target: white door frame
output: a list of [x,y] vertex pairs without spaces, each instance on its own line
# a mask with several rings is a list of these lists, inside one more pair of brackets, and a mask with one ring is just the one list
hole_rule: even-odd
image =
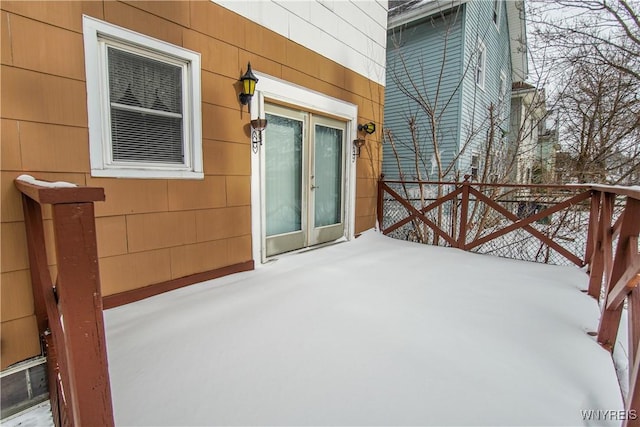
[[[350,155],[353,149],[352,141],[357,134],[358,106],[268,75],[253,71],[259,80],[255,94],[251,101],[251,119],[259,118],[265,118],[264,102],[271,100],[299,107],[302,109],[337,117],[347,121],[346,154],[347,159],[344,176],[345,181],[345,238],[349,240],[353,239],[355,231],[355,210],[356,166],[355,157]],[[259,148],[257,153],[252,151],[251,158],[251,207],[252,229],[252,250],[255,267],[259,266],[266,261],[264,224],[265,223],[264,176],[264,155]]]

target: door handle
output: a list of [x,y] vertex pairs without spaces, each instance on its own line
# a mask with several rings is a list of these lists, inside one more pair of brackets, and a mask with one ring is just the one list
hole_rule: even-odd
[[312,185],[311,188],[311,190],[313,190],[317,188],[319,188],[319,186]]

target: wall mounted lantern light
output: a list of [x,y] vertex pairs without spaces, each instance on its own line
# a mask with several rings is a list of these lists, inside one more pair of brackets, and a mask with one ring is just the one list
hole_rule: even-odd
[[375,123],[371,122],[357,126],[359,131],[363,131],[368,134],[372,134],[375,132],[376,128]]
[[[365,145],[366,141],[364,138],[359,137],[353,141],[353,145],[352,160],[356,161],[355,160],[355,156],[360,157],[361,152],[361,148]],[[363,132],[370,135],[374,133],[376,129],[375,123],[371,122],[367,123],[358,125],[358,131]]]
[[255,92],[255,88],[258,81],[257,77],[253,74],[250,63],[249,61],[245,74],[239,79],[242,84],[242,91],[239,95],[239,100],[242,105],[246,105],[250,103],[251,99]]
[[251,133],[252,149],[254,153],[257,153],[259,148],[263,144],[262,133],[267,127],[267,120],[265,119],[258,118],[251,121]]
[[353,141],[353,142],[352,160],[355,161],[356,156],[360,157],[361,152],[361,148],[365,145],[366,141],[364,138],[359,138],[354,140]]

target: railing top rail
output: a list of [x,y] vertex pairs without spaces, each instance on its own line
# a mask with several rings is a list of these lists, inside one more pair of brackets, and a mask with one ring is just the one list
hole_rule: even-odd
[[607,193],[612,193],[629,197],[635,199],[640,200],[640,186],[614,186],[593,184],[589,186],[592,190],[599,191]]
[[589,189],[589,186],[574,184],[568,184],[564,185],[556,184],[552,185],[542,184],[518,184],[496,183],[486,183],[466,181],[431,181],[409,180],[392,180],[382,179],[381,181],[388,184],[416,184],[439,185],[454,185],[458,186],[464,184],[469,184],[478,187],[493,187],[522,188],[553,189],[563,189],[582,190]]
[[30,182],[20,179],[15,179],[14,183],[17,189],[28,197],[41,204],[86,203],[84,202],[104,201],[106,197],[103,187],[84,187],[66,186],[62,187],[54,186],[45,186],[40,184],[50,184],[43,181],[34,180]]
[[415,184],[438,185],[452,185],[459,186],[465,184],[469,184],[476,187],[490,187],[513,188],[550,189],[581,190],[591,190],[598,191],[626,196],[640,200],[640,186],[622,186],[595,184],[520,184],[498,183],[487,183],[464,181],[432,181],[410,180],[389,180],[384,178],[380,181],[386,184]]

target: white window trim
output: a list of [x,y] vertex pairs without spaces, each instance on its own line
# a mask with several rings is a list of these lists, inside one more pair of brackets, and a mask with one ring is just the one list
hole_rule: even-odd
[[[85,59],[90,152],[91,175],[97,177],[147,178],[203,179],[201,108],[200,54],[169,43],[87,16],[83,14],[83,30]],[[184,165],[157,164],[139,162],[125,165],[111,161],[110,109],[104,96],[107,84],[106,65],[102,59],[105,52],[101,52],[105,47],[101,39],[107,39],[115,45],[125,45],[135,53],[142,53],[156,59],[163,56],[166,63],[173,59],[177,62],[188,63],[184,71],[186,84],[183,88],[183,124],[185,133],[185,161]]]
[[499,89],[499,96],[498,94],[499,100],[499,115],[498,113],[499,126],[502,128],[505,124],[503,123],[507,115],[507,80],[506,73],[503,71],[500,72]]
[[493,4],[497,7],[492,7],[492,16],[495,12],[496,18],[494,21],[494,23],[498,32],[500,32],[501,9],[502,7],[501,0],[498,0]]
[[[352,141],[357,133],[358,106],[277,78],[254,70],[255,74],[259,80],[250,106],[251,119],[259,118],[265,118],[265,99],[300,107],[305,110],[340,118],[347,121],[346,150],[353,149]],[[256,153],[252,153],[251,160],[251,203],[253,258],[256,268],[266,261],[266,251],[263,227],[265,220],[264,179],[264,156],[261,149]],[[345,239],[350,240],[354,238],[355,232],[356,160],[352,159],[351,152],[347,151],[346,169],[344,176],[345,181]]]
[[[480,156],[478,152],[474,150],[471,155],[470,160],[470,170],[471,180],[473,181],[477,181],[480,177]],[[477,160],[477,164],[474,166],[473,162],[474,156]],[[473,172],[473,171],[474,167],[476,170],[475,178]]]
[[[487,50],[485,45],[482,41],[478,41],[476,55],[477,62],[475,71],[474,76],[474,82],[480,89],[484,90],[485,86],[486,74]],[[481,77],[480,81],[478,81],[478,70],[481,70]]]

